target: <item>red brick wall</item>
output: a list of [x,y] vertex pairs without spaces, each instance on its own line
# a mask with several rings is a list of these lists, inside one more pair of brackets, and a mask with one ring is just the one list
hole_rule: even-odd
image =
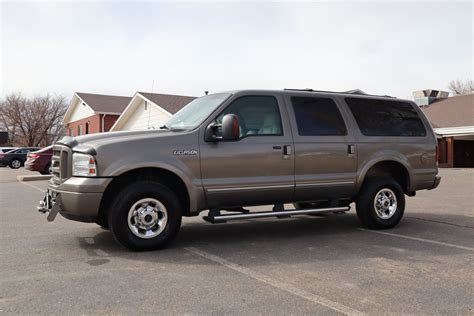
[[[66,125],[66,135],[71,136],[70,132],[70,128],[74,129],[73,130],[73,136],[78,136],[79,125],[82,125],[82,130],[83,134],[86,134],[86,122],[88,125],[88,134],[98,133],[102,131],[102,114],[95,114],[95,115],[79,120],[71,122]],[[117,115],[106,115],[104,119],[105,131],[109,131],[119,116]]]
[[109,131],[110,129],[114,124],[118,118],[120,116],[116,115],[106,115],[104,120],[105,130],[105,131]]

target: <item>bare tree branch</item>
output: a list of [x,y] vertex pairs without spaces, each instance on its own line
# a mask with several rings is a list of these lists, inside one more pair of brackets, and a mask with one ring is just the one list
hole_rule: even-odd
[[50,144],[57,140],[62,134],[63,130],[61,125],[61,121],[66,111],[66,104],[64,96],[51,97],[50,95],[42,96],[38,96],[31,98],[24,98],[21,94],[15,93],[7,96],[0,104],[0,124],[2,128],[8,131],[10,144],[17,146],[45,146]]
[[457,80],[453,80],[449,83],[448,88],[453,95],[465,95],[474,93],[474,84],[472,80],[467,80],[463,81],[458,79]]

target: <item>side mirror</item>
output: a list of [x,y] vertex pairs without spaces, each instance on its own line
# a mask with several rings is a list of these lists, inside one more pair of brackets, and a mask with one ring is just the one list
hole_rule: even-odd
[[[214,122],[208,125],[205,131],[204,140],[207,142],[216,142],[220,140],[226,140],[230,141],[239,139],[240,135],[240,128],[238,118],[235,114],[226,114],[222,120],[222,124],[218,124]],[[222,136],[217,136],[216,133],[219,128],[221,128]]]
[[225,140],[229,140],[231,141],[238,140],[240,136],[240,128],[239,121],[237,115],[233,114],[227,114],[223,117],[222,122],[222,139]]

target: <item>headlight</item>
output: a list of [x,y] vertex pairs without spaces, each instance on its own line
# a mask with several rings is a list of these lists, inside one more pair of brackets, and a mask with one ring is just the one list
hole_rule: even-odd
[[97,171],[95,158],[91,155],[79,153],[75,153],[73,154],[72,165],[72,172],[73,176],[77,176],[90,177],[97,176]]

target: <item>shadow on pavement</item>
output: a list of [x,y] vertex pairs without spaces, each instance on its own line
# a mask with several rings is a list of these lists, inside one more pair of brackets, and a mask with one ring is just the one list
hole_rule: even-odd
[[[207,250],[213,254],[229,256],[235,255],[261,258],[254,263],[260,265],[268,264],[268,260],[276,260],[290,264],[307,262],[355,259],[376,258],[383,257],[396,260],[407,261],[415,260],[413,256],[426,255],[449,256],[461,253],[470,253],[463,250],[394,237],[361,231],[359,222],[355,214],[347,214],[322,217],[302,216],[289,219],[271,220],[253,220],[214,225],[202,222],[185,223],[176,241],[165,250],[146,252],[132,252],[116,243],[110,231],[98,230],[98,234],[89,237],[95,242],[89,244],[79,237],[79,246],[86,250],[92,260],[110,257],[119,257],[133,260],[180,264],[189,264],[190,260],[195,264],[203,264],[203,260],[198,260],[183,248],[192,247]],[[395,228],[386,232],[402,234],[408,231],[411,236],[418,233],[436,230],[439,224],[431,222],[406,218]],[[454,226],[448,229],[459,229]]]

